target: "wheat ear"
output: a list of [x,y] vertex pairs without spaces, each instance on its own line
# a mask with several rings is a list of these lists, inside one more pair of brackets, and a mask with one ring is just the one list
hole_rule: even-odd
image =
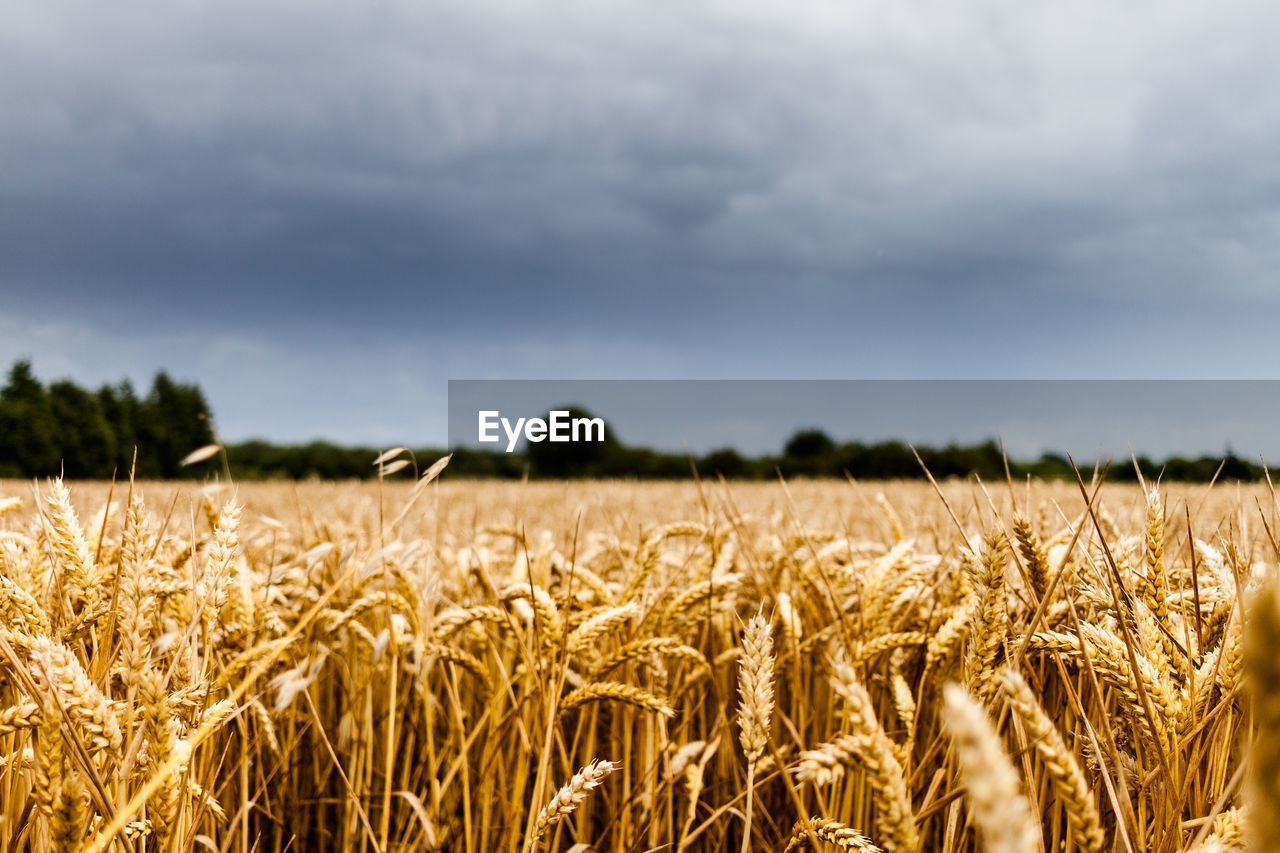
[[1163,503],[1157,490],[1153,487],[1147,494],[1145,533],[1145,558],[1147,581],[1143,588],[1148,605],[1158,619],[1164,619],[1168,612],[1167,600],[1168,596],[1168,586],[1163,557],[1164,532],[1165,524]]
[[833,661],[832,686],[847,704],[845,716],[854,731],[848,735],[842,735],[824,748],[828,754],[820,758],[822,751],[802,753],[802,773],[808,760],[810,767],[821,766],[824,759],[835,758],[843,764],[850,763],[855,755],[865,766],[878,816],[877,830],[886,849],[893,853],[914,853],[919,843],[906,776],[895,752],[895,746],[880,725],[872,700],[850,665],[843,661]]
[[1259,853],[1273,849],[1273,844],[1280,836],[1280,657],[1275,653],[1280,646],[1280,579],[1272,577],[1254,595],[1245,625],[1244,646],[1245,665],[1253,701],[1253,712],[1257,729],[1250,758],[1250,849]]
[[794,826],[790,840],[782,853],[793,853],[803,848],[808,843],[810,835],[834,846],[840,850],[856,853],[883,853],[880,848],[851,828],[836,820],[828,818],[819,818],[798,821]]
[[563,819],[576,810],[591,790],[599,786],[605,777],[617,767],[611,761],[596,759],[584,767],[564,786],[557,793],[538,815],[535,821],[532,840],[535,842],[543,836],[549,828]]
[[773,682],[774,666],[773,643],[769,622],[760,612],[750,620],[743,637],[739,674],[739,708],[740,742],[749,763],[756,763],[766,748],[774,703]]
[[664,717],[673,717],[675,712],[666,701],[640,688],[616,682],[605,681],[589,684],[570,693],[561,701],[558,711],[563,713],[593,701],[617,701],[655,712]]
[[754,778],[757,763],[767,747],[774,704],[773,684],[774,668],[773,642],[769,619],[765,618],[761,609],[749,622],[744,633],[739,671],[739,710],[740,742],[748,762],[747,798],[742,853],[748,853],[751,834]]
[[1101,853],[1105,840],[1099,813],[1083,772],[1073,755],[1067,748],[1060,734],[1023,677],[1014,670],[1005,668],[1000,674],[1000,685],[1006,701],[1021,721],[1048,773],[1058,799],[1062,801],[1067,821],[1078,847],[1088,853]]
[[971,818],[984,840],[984,849],[990,853],[1037,853],[1040,848],[1040,833],[1016,772],[981,704],[959,685],[949,684],[944,689],[943,725],[952,739],[962,779],[966,786]]
[[978,599],[977,615],[970,626],[967,655],[965,662],[965,680],[970,689],[985,703],[992,699],[996,690],[995,675],[997,663],[1008,633],[1009,621],[1005,603],[1005,575],[1007,542],[1001,532],[988,535],[978,569],[974,574],[973,580]]
[[1041,599],[1046,594],[1049,582],[1047,557],[1036,536],[1031,524],[1020,514],[1014,517],[1013,530],[1018,549],[1026,565],[1027,575],[1037,600]]

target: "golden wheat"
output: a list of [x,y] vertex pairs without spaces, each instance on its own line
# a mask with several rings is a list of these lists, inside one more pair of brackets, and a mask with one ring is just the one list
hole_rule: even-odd
[[606,776],[614,770],[615,766],[609,761],[597,759],[585,766],[566,783],[539,813],[534,823],[533,840],[541,838],[549,828],[574,812],[586,797],[591,790],[599,786]]
[[[605,851],[829,849],[967,853],[977,850],[1201,850],[1268,849],[1280,830],[1280,733],[1275,532],[1280,514],[1267,488],[1101,487],[1091,506],[1071,484],[1032,483],[1021,500],[964,484],[849,484],[454,483],[435,479],[440,469],[412,485],[382,484],[40,484],[36,502],[10,498],[30,484],[0,485],[0,849],[151,851],[331,849],[522,852],[538,845]],[[607,795],[588,796],[608,774]]]
[[978,702],[958,685],[950,684],[944,690],[943,721],[953,741],[961,775],[972,811],[972,820],[983,838],[985,849],[991,853],[1033,853],[1040,847],[1040,833],[1022,790],[1019,778],[1002,746],[999,736]]

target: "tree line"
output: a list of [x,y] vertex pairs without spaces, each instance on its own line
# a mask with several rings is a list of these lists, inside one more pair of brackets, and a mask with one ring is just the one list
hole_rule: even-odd
[[[1006,471],[1016,478],[1075,479],[1072,461],[1063,454],[1046,453],[1033,460],[1008,460],[995,439],[971,445],[951,444],[943,447],[913,446],[897,439],[870,443],[855,441],[839,443],[820,429],[803,429],[790,436],[779,453],[748,457],[729,447],[692,457],[627,446],[615,440],[600,444],[530,444],[524,456],[498,463],[501,467],[485,474],[501,476],[593,477],[686,478],[695,469],[703,476],[759,480],[786,477],[881,479],[924,479],[927,471],[939,479],[976,475],[989,482],[1005,479]],[[1214,479],[1250,481],[1265,478],[1264,466],[1241,458],[1229,451],[1222,457],[1172,457],[1158,462],[1144,455],[1135,459],[1144,479],[1163,475],[1165,479],[1189,482],[1207,482]],[[1139,477],[1132,460],[1125,458],[1106,467],[1108,482],[1136,482]],[[475,451],[468,451],[459,468],[490,462]],[[1096,460],[1077,458],[1076,463],[1087,479]],[[573,416],[587,416],[582,410],[572,409]],[[457,452],[449,467],[456,472]],[[488,457],[509,455],[489,453]]]
[[[89,391],[66,379],[44,384],[34,375],[30,361],[13,364],[0,394],[0,477],[41,477],[104,478],[127,476],[135,458],[138,478],[205,477],[221,464],[217,458],[184,468],[181,462],[192,450],[217,442],[211,410],[199,385],[177,381],[161,370],[142,396],[126,381]],[[1006,467],[1017,478],[1074,479],[1069,458],[1049,452],[1034,460],[1006,460],[997,442],[914,448],[902,441],[838,442],[817,428],[796,431],[777,455],[747,456],[730,447],[694,456],[625,445],[611,434],[602,443],[530,444],[521,454],[455,447],[449,468],[455,476],[490,478],[591,478],[680,479],[693,475],[760,480],[778,477],[852,477],[860,479],[924,478],[922,463],[938,479],[976,474],[989,482],[1005,478]],[[378,475],[371,462],[383,448],[345,446],[322,441],[290,446],[255,440],[226,445],[226,461],[234,477],[244,480],[280,478],[361,479]],[[1136,459],[1143,476],[1181,481],[1258,480],[1266,476],[1262,466],[1228,452],[1222,457]],[[424,468],[448,451],[424,446],[413,451],[417,464],[398,476],[410,476],[416,466]],[[1136,481],[1134,465],[1126,458],[1108,468],[1108,481]],[[590,417],[584,409],[569,407],[572,417]],[[1091,468],[1093,460],[1077,460],[1078,464]]]
[[[786,477],[881,479],[924,479],[922,464],[938,479],[976,475],[989,482],[1004,480],[1006,459],[995,440],[969,445],[913,446],[901,441],[838,443],[814,429],[795,433],[778,455],[746,456],[731,447],[691,456],[610,442],[603,445],[533,444],[524,452],[511,453],[462,447],[454,448],[448,471],[455,476],[508,479],[555,478],[685,479],[696,470],[700,476],[736,480],[765,480]],[[319,442],[297,446],[281,446],[259,441],[227,446],[232,473],[243,479],[282,477],[340,479],[377,476],[370,463],[381,450],[373,447],[354,448]],[[1172,457],[1158,462],[1142,455],[1136,460],[1144,478],[1203,483],[1212,479],[1254,481],[1266,476],[1262,466],[1228,452],[1222,457]],[[1070,459],[1061,454],[1047,453],[1033,460],[1007,460],[1011,476],[1065,481],[1076,478]],[[1136,482],[1138,476],[1130,459],[1112,460],[1106,475],[1109,482]],[[447,450],[422,446],[412,451],[418,468],[423,469]],[[1084,477],[1089,477],[1096,459],[1076,459]]]

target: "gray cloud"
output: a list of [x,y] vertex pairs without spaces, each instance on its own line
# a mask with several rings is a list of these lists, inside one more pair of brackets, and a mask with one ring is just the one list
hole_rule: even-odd
[[[1269,39],[1280,13],[1269,4],[1015,4],[972,4],[573,3],[119,4],[0,2],[0,279],[6,292],[0,311],[16,331],[2,349],[34,355],[42,372],[93,373],[101,355],[66,366],[35,329],[54,322],[136,352],[120,365],[144,373],[177,357],[162,342],[170,332],[205,350],[231,338],[299,355],[273,374],[280,388],[319,385],[330,357],[369,367],[363,387],[397,393],[377,368],[393,340],[423,385],[436,389],[447,375],[913,376],[1253,376],[1275,374],[1276,359],[1256,347],[1277,307],[1280,106]],[[349,439],[368,426],[323,427],[360,394],[341,384],[309,420],[262,415],[265,430],[288,434],[337,432]],[[223,389],[269,382],[245,361],[191,365]],[[244,396],[225,391],[214,407],[244,432],[255,431]],[[420,423],[389,407],[381,421]]]

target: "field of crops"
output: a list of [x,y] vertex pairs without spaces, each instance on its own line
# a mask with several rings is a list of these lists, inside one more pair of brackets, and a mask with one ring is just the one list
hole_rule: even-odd
[[891,851],[1184,851],[1269,849],[1280,836],[1280,596],[1274,584],[1278,505],[1266,486],[1123,487],[1041,484],[795,482],[790,484],[480,483],[451,481],[446,470],[434,483],[237,485],[0,482],[0,849],[173,851],[398,850],[496,851],[873,850]]

